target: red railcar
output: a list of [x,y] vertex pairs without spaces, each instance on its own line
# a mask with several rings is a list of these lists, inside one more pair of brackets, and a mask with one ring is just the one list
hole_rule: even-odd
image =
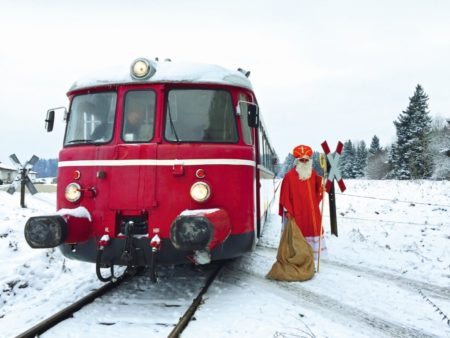
[[[274,170],[277,159],[261,121],[256,99],[245,70],[231,71],[218,66],[155,61],[143,58],[134,61],[131,66],[75,82],[68,93],[70,108],[66,116],[67,123],[63,147],[59,154],[57,200],[57,214],[29,218],[25,228],[25,237],[32,248],[60,247],[64,255],[70,258],[96,263],[99,279],[107,281],[100,272],[100,267],[127,266],[150,266],[153,276],[155,264],[192,262],[201,263],[239,256],[252,249],[258,237],[275,188]],[[49,132],[53,129],[54,110],[49,110],[46,121]]]

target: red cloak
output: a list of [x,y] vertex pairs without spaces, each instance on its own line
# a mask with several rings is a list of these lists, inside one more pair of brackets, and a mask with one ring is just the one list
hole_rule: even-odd
[[321,186],[322,184],[322,178],[313,170],[310,178],[306,180],[300,180],[294,166],[285,176],[282,182],[280,196],[279,215],[283,215],[283,207],[289,214],[294,217],[296,223],[299,227],[304,237],[320,236],[321,222],[321,217],[319,205],[322,198]]

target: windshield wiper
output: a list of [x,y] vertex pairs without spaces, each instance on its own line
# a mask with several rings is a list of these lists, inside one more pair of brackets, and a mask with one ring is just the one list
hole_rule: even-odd
[[91,139],[74,139],[76,140],[72,140],[67,143],[92,143],[95,141]]
[[170,108],[170,103],[169,101],[167,106],[168,108],[168,114],[171,127],[173,133],[176,139],[177,143],[181,142],[180,141],[176,132],[176,131],[172,118]]

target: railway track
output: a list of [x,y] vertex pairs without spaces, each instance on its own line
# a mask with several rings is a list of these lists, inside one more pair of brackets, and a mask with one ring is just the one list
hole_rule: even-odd
[[96,299],[104,295],[112,290],[116,288],[124,281],[130,278],[132,275],[124,275],[116,280],[115,282],[110,282],[104,285],[98,289],[94,291],[63,309],[55,314],[41,321],[31,328],[16,336],[16,338],[31,338],[39,336],[61,322],[73,316],[73,314],[88,304],[93,302]]
[[186,327],[193,316],[195,312],[201,303],[203,295],[205,294],[211,284],[217,276],[223,266],[223,263],[220,263],[207,280],[204,286],[200,291],[196,298],[193,301],[191,305],[185,313],[180,319],[178,323],[169,335],[168,338],[178,338],[182,332]]
[[[97,336],[95,326],[110,337],[114,336],[117,327],[130,325],[130,318],[125,317],[140,310],[146,311],[147,315],[142,316],[143,322],[139,323],[140,317],[136,316],[133,323],[134,329],[148,331],[149,327],[153,327],[154,336],[177,338],[189,323],[202,301],[203,296],[220,271],[224,263],[211,264],[209,268],[197,267],[192,268],[184,267],[178,274],[171,270],[163,272],[162,280],[152,285],[147,277],[126,275],[115,282],[110,282],[55,314],[43,320],[31,328],[16,336],[16,338],[31,338],[40,336],[47,337],[59,337],[64,336],[69,332],[76,332],[86,330],[84,336]],[[180,288],[184,283],[185,287],[186,298],[181,301],[179,297],[169,297],[173,290]],[[151,325],[147,322],[152,316],[157,317]],[[200,270],[199,276],[195,280],[196,270]],[[105,332],[111,327],[111,334]],[[163,296],[158,291],[162,289]],[[99,312],[98,307],[104,308]],[[101,316],[95,315],[102,312]],[[187,273],[187,277],[181,277]],[[177,322],[172,319],[178,318]],[[171,282],[172,277],[176,278]],[[185,284],[190,280],[189,285]]]

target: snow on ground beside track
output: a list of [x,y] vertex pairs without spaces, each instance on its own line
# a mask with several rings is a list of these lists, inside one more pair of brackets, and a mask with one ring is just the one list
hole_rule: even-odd
[[[321,263],[320,270],[311,281],[301,283],[273,282],[264,278],[275,260],[276,250],[280,236],[280,218],[276,215],[277,205],[273,205],[273,211],[256,251],[232,264],[235,274],[222,274],[220,282],[213,285],[206,296],[207,300],[196,316],[197,320],[190,325],[183,337],[197,337],[204,329],[202,323],[209,322],[207,334],[222,337],[354,337],[426,336],[450,337],[450,326],[436,310],[423,296],[437,305],[444,314],[450,315],[450,182],[415,181],[417,182],[346,180],[347,192],[337,195],[338,237],[330,235],[329,213],[326,207],[324,223],[328,253]],[[229,293],[238,296],[228,299]],[[221,318],[218,313],[229,314]]]
[[93,267],[84,263],[65,259],[57,249],[31,249],[26,242],[23,233],[24,226],[28,218],[35,215],[54,214],[56,201],[56,193],[39,193],[33,196],[27,194],[25,198],[27,208],[20,208],[20,195],[17,193],[12,196],[0,190],[0,255],[1,259],[0,270],[0,337],[9,337],[14,336],[31,327],[41,319],[48,317],[49,313],[55,313],[74,300],[103,284],[97,280]]
[[[322,260],[319,273],[310,281],[302,283],[286,283],[267,280],[265,276],[275,259],[280,233],[280,223],[275,204],[256,251],[234,261],[223,270],[206,295],[204,303],[182,337],[212,336],[217,337],[337,337],[424,336],[450,337],[450,327],[428,301],[438,306],[444,315],[450,316],[450,181],[382,181],[346,180],[347,190],[344,194],[337,194],[338,238],[329,234],[329,215],[326,207],[324,223],[329,256]],[[0,191],[0,316],[0,337],[13,337],[28,328],[39,320],[57,311],[102,284],[96,279],[94,265],[65,259],[58,250],[34,250],[28,247],[23,236],[23,228],[29,216],[55,212],[55,193],[45,193],[26,196],[27,209],[19,208],[19,194],[11,196],[4,191]],[[123,335],[127,336],[127,330],[123,327]],[[384,331],[378,327],[389,327]]]
[[[350,262],[356,264],[377,268],[400,274],[405,277],[414,278],[450,288],[450,181],[367,181],[355,180],[349,182],[349,189],[343,194],[337,196],[339,233],[339,237],[331,237],[331,248],[330,259]],[[351,196],[349,195],[370,196],[378,199],[371,199]]]

